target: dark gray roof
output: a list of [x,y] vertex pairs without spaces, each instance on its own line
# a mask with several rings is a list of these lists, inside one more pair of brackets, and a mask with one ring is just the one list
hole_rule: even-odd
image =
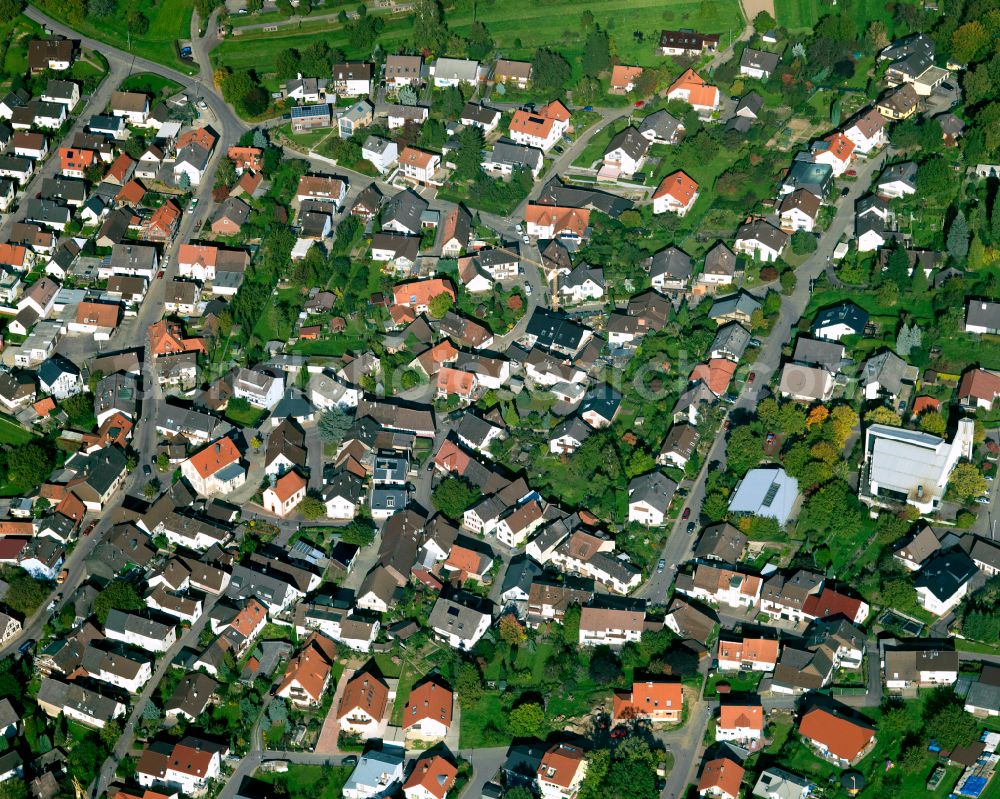
[[665,513],[677,488],[678,484],[658,470],[644,475],[639,475],[631,480],[628,487],[629,497],[629,503],[644,502],[660,511]]
[[709,312],[709,318],[717,318],[729,315],[735,312],[739,312],[748,316],[752,316],[753,312],[761,308],[761,303],[757,298],[745,291],[740,291],[735,294],[715,299]]
[[704,274],[733,276],[735,274],[737,262],[736,256],[730,248],[723,242],[718,242],[705,256]]
[[918,168],[916,162],[908,161],[889,166],[883,172],[878,181],[879,186],[893,182],[899,181],[916,190],[916,179]]
[[406,190],[390,198],[384,205],[382,215],[382,223],[383,227],[393,221],[413,233],[419,233],[421,226],[420,218],[423,213],[429,206],[428,202],[411,190]]
[[540,204],[553,205],[564,207],[596,210],[609,216],[616,218],[625,211],[630,209],[635,205],[632,201],[594,189],[563,185],[558,177],[553,177],[544,187],[536,202]]
[[859,306],[851,302],[844,302],[821,310],[817,314],[810,328],[814,332],[835,324],[844,324],[848,326],[857,334],[863,333],[868,321],[868,313]]
[[652,255],[649,260],[649,272],[651,279],[663,275],[676,280],[688,280],[693,273],[692,259],[689,255],[672,245]]
[[752,240],[757,241],[775,250],[780,250],[787,241],[789,235],[763,219],[755,219],[741,225],[736,236],[737,241],[742,240]]
[[821,366],[832,372],[837,372],[844,360],[844,345],[837,342],[813,339],[799,335],[791,360],[803,364]]
[[683,130],[683,124],[669,113],[665,110],[659,110],[649,115],[640,123],[639,132],[644,133],[652,131],[658,139],[669,141],[673,139],[679,132]]
[[735,111],[736,115],[741,115],[741,112],[745,112],[756,118],[763,107],[764,101],[762,97],[755,91],[751,91],[745,95],[739,102]]
[[746,48],[743,52],[740,62],[740,66],[764,71],[772,74],[780,62],[780,56],[781,55],[751,48]]
[[918,573],[914,583],[915,588],[925,588],[940,601],[946,601],[977,573],[977,568],[969,556],[957,549],[937,556],[925,563]]
[[642,158],[648,150],[650,145],[649,140],[644,137],[633,127],[629,126],[614,136],[605,151],[606,154],[621,148],[629,157],[635,160]]
[[540,164],[543,158],[543,152],[536,148],[520,145],[505,139],[501,139],[494,144],[492,152],[486,159],[492,163],[511,165],[513,167],[521,167],[533,170]]
[[734,321],[720,327],[710,348],[710,352],[721,350],[738,359],[742,357],[749,343],[752,334],[739,323]]

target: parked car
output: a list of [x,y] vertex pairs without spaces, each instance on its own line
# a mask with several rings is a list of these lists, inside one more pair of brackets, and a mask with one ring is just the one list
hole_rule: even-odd
[[524,235],[522,239],[523,243],[526,244],[530,244],[530,239],[528,235]]
[[532,294],[532,290],[530,284],[526,282],[525,282],[523,286],[524,292],[526,296],[530,296]]
[[987,505],[990,504],[990,498],[986,496],[976,498],[976,503],[983,505]]
[[56,583],[60,585],[64,584],[68,576],[68,569],[64,569],[60,571],[56,579]]
[[752,384],[755,380],[756,376],[755,372],[750,372],[747,380],[748,384]]
[[657,572],[661,573],[664,571],[665,567],[665,560],[661,558],[658,562],[657,567]]
[[690,507],[686,507],[683,511],[682,516],[682,520],[688,520],[690,517],[691,513],[691,509]]
[[695,522],[689,522],[686,529],[689,535],[695,532],[696,526]]
[[588,112],[592,112],[594,109],[592,105],[588,105],[583,108],[583,111]]

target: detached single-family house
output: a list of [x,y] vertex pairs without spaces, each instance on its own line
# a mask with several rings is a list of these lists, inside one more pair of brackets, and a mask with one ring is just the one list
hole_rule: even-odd
[[660,214],[670,212],[682,217],[689,212],[699,196],[699,185],[683,171],[676,171],[663,179],[652,196],[654,214]]
[[780,61],[780,55],[748,47],[742,53],[739,66],[740,74],[759,79],[767,80],[774,74]]

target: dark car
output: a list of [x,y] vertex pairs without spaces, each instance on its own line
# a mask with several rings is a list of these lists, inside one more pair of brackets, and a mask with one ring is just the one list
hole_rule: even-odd
[[841,195],[842,197],[846,197],[849,193],[849,189],[848,187],[844,187],[841,191]]
[[696,527],[696,526],[695,522],[689,522],[687,526],[687,534],[691,534],[695,531]]

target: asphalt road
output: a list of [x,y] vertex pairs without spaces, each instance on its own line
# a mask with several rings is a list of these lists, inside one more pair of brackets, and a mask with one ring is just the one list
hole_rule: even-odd
[[[827,231],[820,236],[817,249],[796,271],[797,284],[792,294],[783,298],[780,312],[768,336],[763,338],[753,368],[756,375],[754,383],[745,383],[737,401],[727,410],[726,420],[737,412],[749,413],[755,408],[762,389],[767,386],[780,366],[782,349],[790,340],[792,330],[807,307],[810,296],[810,283],[824,271],[836,245],[847,232],[853,230],[855,201],[869,191],[871,180],[879,171],[888,154],[884,151],[859,166],[857,179],[850,185],[848,195],[838,198],[836,214]],[[674,523],[661,554],[666,563],[664,571],[653,574],[637,593],[654,603],[663,603],[679,567],[690,558],[696,535],[687,535],[686,528],[688,523],[679,517]],[[705,495],[706,481],[710,469],[716,469],[725,464],[726,431],[721,427],[704,459],[702,469],[690,486],[685,506],[691,509],[690,519],[697,522]]]

